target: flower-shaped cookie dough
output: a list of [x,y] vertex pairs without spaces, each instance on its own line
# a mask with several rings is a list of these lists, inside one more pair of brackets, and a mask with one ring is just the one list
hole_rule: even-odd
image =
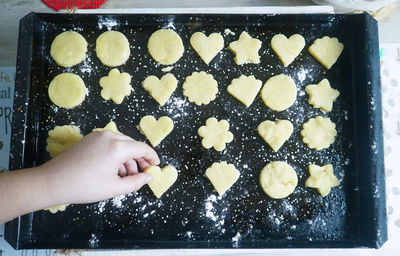
[[183,94],[187,97],[190,102],[193,102],[198,105],[207,104],[216,98],[216,94],[218,93],[218,84],[211,74],[208,74],[202,71],[203,72],[193,72],[191,76],[186,77],[185,81],[183,85]]
[[319,150],[328,148],[334,141],[337,134],[336,126],[329,118],[325,118],[320,116],[314,118],[310,118],[307,122],[303,124],[303,127],[301,131],[302,139],[303,141],[309,148]]
[[121,104],[125,96],[129,96],[133,87],[130,84],[131,80],[131,76],[126,72],[120,73],[118,69],[114,68],[109,72],[108,76],[102,77],[100,80],[100,85],[103,89],[101,91],[101,95],[106,101],[111,99],[117,104]]
[[313,84],[307,85],[305,89],[308,95],[309,95],[309,100],[307,101],[315,107],[315,108],[319,108],[323,110],[323,111],[330,112],[332,109],[333,103],[340,94],[338,90],[332,89],[328,80],[326,79],[321,80],[318,84]]
[[224,150],[226,146],[226,143],[230,143],[233,139],[233,134],[229,130],[229,123],[225,120],[218,121],[216,118],[212,117],[212,118],[207,119],[205,126],[201,126],[198,130],[198,134],[202,137],[202,144],[204,148],[208,149],[214,147],[215,150],[220,151]]
[[332,164],[328,164],[323,166],[313,165],[315,164],[310,164],[308,167],[310,175],[310,177],[306,180],[305,184],[307,187],[316,188],[320,194],[324,197],[328,195],[330,192],[332,187],[338,186],[340,183],[336,176],[335,176],[333,172],[333,168]]
[[238,65],[242,65],[248,63],[252,63],[256,64],[260,63],[260,56],[258,52],[261,47],[262,43],[260,40],[253,38],[246,32],[242,32],[239,38],[239,40],[232,42],[229,45],[229,49],[236,54],[235,61]]

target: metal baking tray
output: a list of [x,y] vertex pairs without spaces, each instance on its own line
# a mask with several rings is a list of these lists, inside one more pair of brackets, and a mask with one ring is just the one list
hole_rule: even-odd
[[[36,166],[50,159],[45,149],[47,132],[55,126],[76,123],[85,135],[95,127],[102,127],[113,119],[122,133],[141,140],[146,140],[137,128],[140,118],[148,114],[157,116],[167,115],[175,121],[175,129],[156,149],[162,160],[162,165],[173,164],[179,171],[178,180],[161,199],[156,199],[147,186],[136,193],[94,204],[69,206],[66,211],[53,214],[46,211],[39,211],[17,218],[6,225],[6,240],[16,248],[259,248],[316,247],[320,248],[355,247],[380,247],[387,239],[379,66],[377,22],[368,14],[337,15],[315,14],[311,15],[169,14],[84,14],[52,14],[30,13],[20,21],[12,142],[10,158],[10,170]],[[171,28],[181,35],[186,52],[171,71],[179,81],[178,89],[166,105],[161,108],[140,85],[147,75],[163,76],[162,66],[157,65],[148,54],[146,44],[151,33],[160,28]],[[117,30],[126,35],[131,45],[131,58],[118,68],[132,75],[133,93],[119,105],[101,99],[99,81],[110,69],[100,63],[94,51],[97,35],[110,29]],[[226,88],[230,81],[241,74],[254,76],[264,82],[270,77],[282,73],[290,75],[298,86],[298,99],[288,111],[278,112],[269,110],[258,96],[248,109],[227,93]],[[299,177],[299,183],[293,194],[282,200],[274,200],[265,195],[258,183],[259,172],[269,161],[282,160],[293,166]],[[72,72],[81,76],[89,90],[89,95],[81,105],[71,110],[58,108],[51,103],[47,94],[47,87],[52,78],[63,72]],[[88,58],[82,63],[71,68],[58,67],[49,56],[50,45],[55,36],[64,30],[75,30],[82,34],[89,43]],[[310,150],[301,141],[300,130],[303,123],[316,115],[329,116],[336,124],[339,133],[330,149],[318,151]],[[182,93],[182,82],[194,71],[205,71],[213,75],[220,85],[216,100],[205,106],[197,106],[187,101]],[[230,121],[234,139],[224,152],[203,149],[196,130],[211,116]],[[236,33],[225,35],[225,48],[207,67],[189,45],[189,36],[196,31],[223,33],[227,28]],[[294,134],[277,153],[273,152],[257,133],[257,124],[268,119],[290,119],[294,125]],[[264,42],[261,49],[261,64],[239,66],[234,63],[232,54],[227,48],[229,42],[236,40],[243,30]],[[301,33],[306,41],[306,46],[299,57],[285,69],[269,46],[269,42],[275,33],[293,34]],[[233,163],[241,174],[237,183],[222,197],[218,197],[204,173],[211,163],[222,160]],[[323,199],[315,189],[306,188],[304,183],[308,175],[307,167],[309,163],[321,164],[332,163],[336,175],[342,183]],[[327,70],[308,54],[307,48],[315,39],[326,35],[337,37],[345,46],[344,51],[332,69]],[[307,84],[318,82],[326,77],[341,94],[335,104],[332,112],[325,114],[309,105],[304,89]]]

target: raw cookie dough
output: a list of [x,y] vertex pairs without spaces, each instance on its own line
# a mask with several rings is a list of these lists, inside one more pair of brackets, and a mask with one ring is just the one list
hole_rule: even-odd
[[288,109],[296,100],[297,95],[297,91],[296,86],[292,78],[286,75],[282,74],[280,75],[274,76],[268,79],[261,91],[261,96],[266,106],[273,110],[278,111],[282,111]]
[[284,65],[286,67],[292,63],[294,59],[298,56],[304,47],[305,45],[305,41],[304,37],[298,34],[295,34],[289,37],[289,40],[285,35],[281,34],[277,34],[272,38],[271,43],[271,47],[278,56],[281,61]]
[[173,122],[169,117],[165,116],[161,117],[157,120],[152,116],[151,115],[147,115],[140,120],[139,127],[140,131],[145,135],[148,140],[149,140],[153,147],[157,146],[169,133],[173,130],[174,126]]
[[309,98],[308,102],[316,108],[320,108],[324,111],[329,112],[332,110],[333,103],[337,98],[340,94],[338,90],[332,89],[328,80],[324,79],[317,84],[311,84],[306,86],[305,90],[309,96]]
[[334,37],[333,38],[327,37],[329,36],[325,36],[322,38],[316,39],[313,43],[308,49],[308,50],[312,56],[320,62],[325,68],[330,69],[338,59],[344,48],[344,45],[338,41],[338,39]]
[[215,189],[221,197],[236,181],[237,181],[240,175],[239,171],[237,170],[233,164],[228,164],[227,162],[223,161],[218,163],[213,163],[206,171],[206,175],[207,177],[211,182]]
[[321,150],[329,147],[334,141],[337,134],[336,125],[328,118],[318,116],[314,118],[310,118],[305,124],[304,122],[301,132],[303,142],[311,149]]
[[66,207],[70,204],[62,204],[64,205],[59,205],[44,209],[45,210],[46,210],[53,214],[57,213],[58,211],[62,212],[60,211],[65,211],[66,209]]
[[177,179],[178,175],[177,170],[172,166],[165,166],[164,168],[160,169],[160,167],[156,166],[148,166],[144,171],[152,176],[152,181],[151,181],[147,184],[153,192],[156,197],[159,198],[174,184]]
[[294,190],[297,185],[298,180],[297,175],[293,168],[285,162],[280,161],[276,161],[268,164],[263,168],[260,174],[260,183],[262,188],[267,195],[274,199],[282,199],[290,195]]
[[122,133],[118,131],[117,127],[115,123],[116,122],[111,121],[103,128],[96,128],[92,130],[95,131],[104,131],[106,130],[114,132],[114,133],[122,135]]
[[249,107],[252,103],[257,95],[259,91],[262,86],[262,81],[257,79],[252,75],[250,76],[246,76],[242,75],[238,78],[236,78],[232,80],[230,85],[227,87],[227,91],[241,102],[247,107]]
[[261,47],[262,43],[260,40],[253,38],[246,32],[242,32],[240,35],[239,40],[232,42],[229,44],[229,48],[232,52],[236,54],[235,61],[238,65],[242,65],[248,63],[252,63],[256,64],[260,63],[260,56],[258,52]]
[[207,37],[204,33],[198,32],[197,32],[192,35],[190,39],[190,43],[193,48],[198,54],[204,62],[208,65],[213,58],[223,49],[224,45],[224,40],[220,33],[213,33],[211,34]]
[[176,90],[178,82],[174,75],[170,73],[166,73],[161,79],[159,79],[155,76],[148,76],[142,83],[143,88],[150,93],[151,96],[162,106],[166,103],[174,91]]
[[229,125],[228,121],[224,120],[219,121],[213,117],[207,119],[205,126],[201,126],[198,130],[198,134],[202,137],[202,144],[204,148],[208,149],[214,147],[215,150],[220,151],[225,150],[226,144],[232,142],[233,138],[233,134],[229,130]]
[[202,71],[203,72],[193,72],[191,76],[186,77],[185,81],[183,85],[183,94],[187,97],[190,102],[193,102],[198,105],[207,104],[216,98],[216,94],[218,93],[218,84],[211,74],[208,74]]
[[153,58],[157,62],[164,65],[168,65],[176,63],[183,55],[184,49],[183,43],[179,35],[175,31],[168,29],[161,29],[154,32],[150,37],[148,43],[148,49],[149,53]]
[[323,166],[313,165],[315,164],[310,164],[308,167],[310,175],[310,177],[306,180],[305,185],[312,188],[317,188],[318,192],[324,197],[328,195],[330,192],[332,187],[338,186],[340,183],[336,176],[335,176],[333,172],[333,168],[332,164],[328,164]]
[[106,101],[111,99],[117,104],[121,104],[125,97],[130,95],[132,90],[132,86],[130,84],[131,80],[131,76],[127,73],[123,72],[122,74],[116,67],[109,72],[108,76],[105,76],[100,79],[100,85],[103,89],[101,91],[101,95]]
[[50,55],[58,65],[65,67],[70,67],[80,63],[85,60],[87,51],[87,47],[88,45],[86,41],[83,36],[76,32],[72,31],[63,32],[56,36],[51,45]]
[[96,52],[97,56],[104,65],[111,67],[116,67],[121,65],[125,63],[128,59],[130,55],[130,46],[128,41],[124,34],[120,32],[116,31],[108,31],[103,33],[97,38],[96,43]]
[[293,131],[293,126],[291,122],[287,120],[283,120],[275,121],[275,122],[267,120],[259,124],[258,128],[258,132],[260,135],[269,145],[276,153],[281,147],[290,137]]
[[80,77],[74,74],[70,73],[62,73],[53,78],[49,86],[48,91],[49,97],[52,102],[58,106],[63,108],[70,109],[77,106],[81,104],[85,98],[87,90],[83,81]]
[[65,150],[73,145],[82,139],[83,137],[80,130],[78,126],[72,125],[66,125],[62,126],[57,126],[52,130],[49,131],[48,134],[46,150],[50,155],[51,157],[55,157]]

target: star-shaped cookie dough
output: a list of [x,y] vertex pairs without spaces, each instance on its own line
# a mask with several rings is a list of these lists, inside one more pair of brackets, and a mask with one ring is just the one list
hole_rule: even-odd
[[307,85],[305,89],[308,95],[309,95],[309,100],[307,101],[315,107],[315,108],[319,108],[324,111],[329,112],[332,110],[333,103],[337,98],[340,94],[338,90],[331,88],[329,81],[326,79],[321,80],[318,84],[313,84]]
[[332,164],[328,164],[323,166],[313,165],[315,164],[310,164],[308,167],[310,175],[310,177],[306,180],[305,184],[307,187],[316,188],[320,194],[324,197],[328,195],[330,192],[332,187],[338,186],[340,183],[336,176],[335,176],[333,172],[333,168]]
[[235,61],[238,65],[242,65],[248,63],[252,63],[256,64],[260,63],[260,56],[258,52],[261,47],[262,43],[260,40],[253,38],[246,32],[242,32],[239,38],[239,40],[232,42],[229,45],[229,49],[236,54]]
[[226,144],[232,142],[233,138],[233,134],[229,130],[229,125],[228,121],[224,120],[219,121],[213,117],[206,120],[206,126],[202,126],[198,129],[198,133],[202,138],[202,144],[204,148],[208,149],[214,147],[215,150],[220,151],[225,150]]
[[116,67],[109,72],[108,76],[105,76],[100,79],[100,86],[103,88],[101,92],[101,96],[106,100],[112,99],[116,104],[120,104],[126,96],[129,96],[132,90],[132,86],[130,84],[131,80],[131,76],[127,73],[123,72],[122,74]]

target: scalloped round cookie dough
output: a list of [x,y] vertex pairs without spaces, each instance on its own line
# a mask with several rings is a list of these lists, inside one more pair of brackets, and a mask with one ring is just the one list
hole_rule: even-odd
[[334,65],[341,54],[344,48],[344,47],[343,43],[339,42],[337,38],[333,37],[333,38],[326,36],[323,37],[315,40],[312,45],[308,48],[309,53],[322,64],[325,68],[329,69]]
[[154,116],[148,115],[147,115],[140,120],[139,127],[140,130],[150,142],[154,148],[156,146],[174,129],[174,124],[172,120],[168,116],[164,116],[160,117],[157,121]]
[[45,210],[46,210],[53,214],[57,213],[58,211],[62,212],[60,211],[65,211],[68,205],[69,207],[69,204],[62,204],[64,205],[59,205],[44,209]]
[[274,199],[281,199],[285,198],[291,194],[294,190],[297,185],[298,181],[297,175],[293,168],[285,162],[280,161],[276,161],[268,164],[263,168],[260,174],[260,183],[262,188],[266,194],[270,197]]
[[282,111],[287,109],[293,105],[296,100],[297,94],[297,89],[295,84],[292,78],[284,74],[280,74],[272,77],[268,79],[261,90],[261,96],[266,106],[273,110],[278,111]]
[[285,35],[281,34],[276,34],[271,40],[271,47],[276,54],[284,65],[286,67],[291,64],[294,60],[300,53],[304,47],[305,45],[305,41],[304,37],[299,34],[295,34],[291,36],[288,39]]
[[161,29],[154,32],[150,37],[148,41],[148,45],[147,45],[149,53],[155,61],[161,64],[166,65],[170,65],[175,63],[182,57],[184,52],[184,48],[183,43],[180,36],[174,31],[169,29]]
[[191,76],[186,77],[185,81],[183,85],[183,94],[187,97],[190,102],[193,102],[198,105],[207,104],[214,100],[218,91],[218,84],[211,74],[208,74],[202,71],[203,72],[193,72]]
[[176,90],[178,82],[174,75],[170,73],[167,73],[160,79],[153,75],[147,77],[142,83],[143,88],[147,91],[149,92],[149,93],[153,98],[155,100],[162,106],[168,101],[174,91]]
[[70,73],[62,73],[53,78],[49,86],[48,91],[49,97],[52,102],[58,106],[63,108],[70,109],[79,105],[83,102],[87,93],[87,89],[86,88],[83,80],[77,75]]
[[304,122],[301,132],[303,142],[311,149],[320,150],[328,148],[334,141],[337,134],[336,125],[328,118],[318,116],[314,118],[310,118],[305,124]]
[[115,31],[110,30],[103,33],[97,38],[96,43],[96,52],[97,56],[103,64],[110,67],[114,67],[119,66],[125,63],[128,59],[130,55],[130,46],[127,38],[121,32]]
[[233,134],[229,130],[229,124],[227,120],[222,120],[218,121],[216,118],[212,117],[206,120],[206,125],[199,128],[198,131],[199,136],[203,138],[202,140],[202,144],[204,148],[208,149],[212,147],[218,151],[222,151],[226,148],[226,144],[232,142],[233,138]]
[[54,61],[59,65],[65,67],[70,67],[80,63],[85,60],[87,51],[87,46],[88,46],[87,42],[83,36],[78,33],[74,31],[65,31],[56,36],[51,45],[50,54]]
[[120,72],[116,67],[110,71],[108,75],[101,78],[99,83],[102,88],[101,93],[101,97],[106,100],[113,100],[117,104],[121,104],[125,97],[129,96],[132,90],[131,81],[131,75],[125,72],[120,73]]
[[311,164],[308,167],[310,175],[310,176],[306,181],[305,183],[306,187],[315,188],[317,189],[321,196],[325,197],[326,196],[330,193],[332,187],[334,187],[340,185],[340,183],[336,176],[334,175],[333,168],[333,164],[329,164],[322,166]]
[[227,87],[227,91],[247,107],[249,107],[253,102],[259,91],[262,86],[262,81],[257,79],[252,75],[250,76],[246,76],[242,75],[238,78],[236,78],[232,80],[230,85]]
[[255,38],[252,38],[247,32],[243,31],[240,35],[238,40],[234,41],[229,44],[229,49],[236,55],[234,59],[235,60],[236,64],[241,65],[249,63],[259,64],[260,62],[260,56],[258,52],[262,45],[261,41]]
[[46,150],[50,155],[51,157],[55,157],[82,139],[83,137],[80,130],[78,126],[72,125],[66,125],[62,126],[55,126],[54,129],[49,131],[48,134]]
[[329,81],[326,79],[321,80],[318,84],[311,84],[306,86],[305,90],[309,96],[309,98],[308,102],[316,108],[320,108],[323,111],[329,112],[332,110],[333,104],[333,103],[337,98],[340,94],[338,90],[331,88]]
[[213,163],[208,169],[207,167],[206,174],[207,178],[210,180],[215,189],[221,197],[236,181],[237,181],[240,175],[240,173],[235,167],[233,164],[229,164],[225,161],[224,161],[217,163],[218,162]]
[[193,48],[198,54],[204,62],[208,65],[213,58],[223,49],[224,45],[224,40],[221,34],[217,33],[213,33],[208,36],[201,32],[195,32],[190,38],[190,43]]

